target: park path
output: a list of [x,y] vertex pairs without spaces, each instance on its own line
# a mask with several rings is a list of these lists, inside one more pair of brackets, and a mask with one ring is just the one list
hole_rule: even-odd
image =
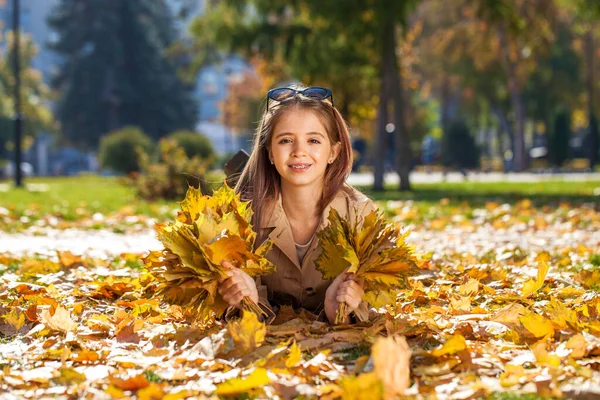
[[[507,173],[491,172],[489,173],[477,172],[468,174],[468,182],[532,182],[555,181],[581,182],[588,181],[600,181],[600,173],[559,173],[555,174],[545,173]],[[420,171],[413,171],[410,175],[411,183],[430,183],[451,182],[462,182],[466,180],[460,172],[449,172],[446,177],[440,172],[434,172],[428,173]],[[348,180],[349,185],[366,186],[373,184],[373,173],[352,173]],[[399,182],[397,173],[387,173],[384,181],[388,184],[396,184]]]
[[[580,245],[592,248],[600,248],[600,231],[565,229],[560,233],[555,229],[539,230],[534,234],[525,227],[517,224],[506,229],[494,229],[488,225],[466,230],[460,227],[449,227],[441,231],[429,230],[414,230],[407,239],[414,244],[419,252],[433,252],[436,256],[443,256],[448,251],[459,253],[481,254],[492,251],[497,255],[508,254],[517,248],[528,251],[551,251],[555,249],[575,248]],[[162,248],[152,229],[132,234],[120,234],[102,230],[85,231],[72,229],[66,230],[58,230],[48,229],[45,236],[34,235],[25,233],[11,234],[0,232],[0,253],[9,253],[13,255],[55,255],[57,251],[70,251],[76,254],[85,254],[91,257],[117,256],[122,253],[141,253]]]

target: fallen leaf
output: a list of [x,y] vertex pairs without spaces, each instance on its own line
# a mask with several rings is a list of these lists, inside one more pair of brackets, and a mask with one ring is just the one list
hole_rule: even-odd
[[218,385],[215,394],[225,396],[246,393],[254,389],[261,388],[271,382],[266,370],[262,368],[256,368],[251,374],[244,378],[234,378]]
[[67,332],[76,330],[78,326],[71,318],[69,311],[62,307],[63,306],[58,306],[52,316],[49,310],[43,310],[40,316],[40,320],[44,325],[50,329],[61,332]]
[[587,342],[584,336],[580,332],[569,339],[566,344],[566,348],[570,349],[572,350],[569,356],[574,359],[580,359],[586,356],[587,350]]
[[403,394],[409,385],[410,377],[410,364],[411,352],[405,338],[400,336],[392,336],[385,338],[378,338],[371,348],[371,355],[373,359],[374,371],[383,384],[385,397],[387,399],[391,399]]
[[56,383],[66,385],[83,383],[87,380],[86,376],[69,367],[61,367],[58,371],[59,375],[52,380]]
[[110,376],[109,380],[112,385],[119,389],[124,390],[136,391],[143,388],[147,387],[151,384],[143,374],[138,374],[138,375],[131,377],[127,379],[122,379],[115,376]]
[[451,355],[466,349],[467,347],[466,341],[464,337],[460,334],[456,334],[446,341],[443,346],[430,352],[433,356],[438,357],[445,355]]
[[554,329],[551,321],[544,317],[540,315],[533,312],[528,312],[520,317],[519,320],[527,330],[537,338],[552,337],[554,334]]
[[537,281],[529,280],[524,283],[522,291],[523,296],[527,297],[532,294],[538,291],[543,285],[547,274],[549,270],[549,266],[543,261],[539,261],[538,266]]
[[302,359],[302,355],[300,347],[297,345],[295,341],[291,344],[293,345],[290,348],[290,353],[288,357],[285,362],[286,367],[288,368],[292,368],[299,364],[300,363]]
[[228,321],[227,330],[232,339],[234,344],[234,348],[230,355],[231,356],[237,355],[238,356],[246,355],[261,345],[264,341],[267,330],[265,324],[259,321],[257,315],[251,312],[243,312],[241,319]]

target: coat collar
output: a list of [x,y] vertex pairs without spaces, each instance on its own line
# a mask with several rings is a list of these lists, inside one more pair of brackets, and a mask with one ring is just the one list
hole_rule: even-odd
[[[275,204],[268,222],[264,228],[273,229],[268,236],[272,240],[273,244],[279,248],[299,270],[303,270],[299,261],[291,228],[288,220],[282,205],[282,198],[280,194]],[[328,217],[330,210],[332,207],[340,211],[344,210],[347,203],[346,196],[341,189],[336,196],[324,210],[321,216],[317,231],[321,230],[329,224]],[[318,244],[318,240],[314,239],[304,259],[305,261],[311,252],[315,249]]]

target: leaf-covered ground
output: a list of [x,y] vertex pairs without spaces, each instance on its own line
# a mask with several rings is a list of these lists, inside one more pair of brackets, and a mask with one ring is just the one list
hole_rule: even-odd
[[[380,316],[368,324],[333,328],[284,308],[273,326],[265,326],[248,317],[240,321],[200,326],[190,323],[183,308],[162,304],[152,298],[154,285],[138,256],[159,245],[148,231],[124,236],[102,231],[63,230],[46,226],[44,236],[0,234],[0,354],[0,398],[37,398],[45,396],[68,398],[176,398],[224,396],[267,398],[374,398],[392,395],[402,372],[394,368],[403,343],[393,338],[404,335],[412,352],[410,386],[405,395],[429,398],[502,398],[507,391],[544,397],[600,396],[600,211],[596,203],[534,205],[526,199],[511,205],[498,202],[456,205],[444,199],[426,208],[410,201],[382,203],[389,215],[413,229],[410,238],[427,262],[410,289],[398,293],[397,302],[381,310]],[[86,254],[76,257],[65,250]]]

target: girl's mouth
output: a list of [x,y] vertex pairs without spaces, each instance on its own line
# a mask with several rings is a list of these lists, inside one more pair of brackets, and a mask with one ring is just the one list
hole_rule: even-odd
[[296,164],[292,165],[289,165],[292,171],[297,172],[304,172],[308,170],[311,166],[311,164]]

